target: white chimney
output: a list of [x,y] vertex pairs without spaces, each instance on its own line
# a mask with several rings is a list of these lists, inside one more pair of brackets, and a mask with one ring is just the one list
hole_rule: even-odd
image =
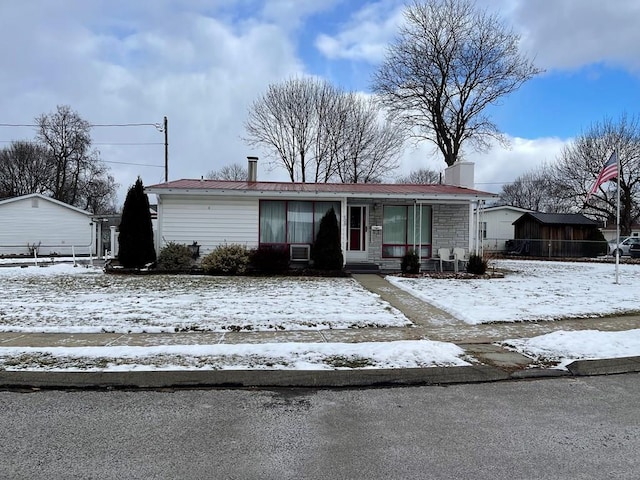
[[257,180],[257,165],[258,157],[252,156],[248,156],[247,159],[248,160],[247,179],[248,182],[256,182]]
[[445,177],[444,184],[449,185],[474,189],[475,188],[474,173],[474,162],[463,162],[457,161],[452,166],[445,168]]

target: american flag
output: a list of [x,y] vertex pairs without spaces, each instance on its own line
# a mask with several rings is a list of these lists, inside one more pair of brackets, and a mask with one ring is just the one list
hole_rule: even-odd
[[587,196],[587,202],[591,195],[597,192],[597,190],[601,185],[610,180],[618,176],[618,156],[615,150],[610,157],[604,165],[597,178],[593,186],[589,192]]

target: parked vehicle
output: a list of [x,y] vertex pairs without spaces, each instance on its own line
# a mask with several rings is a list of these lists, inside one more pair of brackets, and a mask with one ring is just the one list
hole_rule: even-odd
[[630,246],[629,251],[631,258],[640,258],[640,243],[635,243]]
[[620,243],[616,243],[615,241],[609,242],[609,254],[615,256],[617,248],[620,256],[630,255],[630,247],[633,245],[640,245],[640,236],[635,236],[633,237],[628,237],[620,241]]

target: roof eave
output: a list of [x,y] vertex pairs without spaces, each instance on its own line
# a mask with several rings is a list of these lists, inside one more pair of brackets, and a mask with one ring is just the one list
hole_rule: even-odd
[[322,191],[256,190],[221,189],[205,189],[157,188],[145,188],[146,193],[160,195],[219,196],[254,197],[283,197],[318,198],[358,198],[378,200],[393,199],[452,201],[461,201],[466,202],[474,200],[487,200],[497,198],[499,195],[484,192],[452,193],[383,193],[361,192],[330,192]]

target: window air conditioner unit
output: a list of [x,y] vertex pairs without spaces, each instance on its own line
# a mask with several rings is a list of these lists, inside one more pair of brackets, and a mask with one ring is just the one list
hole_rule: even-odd
[[291,261],[295,261],[306,262],[310,260],[310,245],[295,245],[291,244],[290,247],[290,257]]

